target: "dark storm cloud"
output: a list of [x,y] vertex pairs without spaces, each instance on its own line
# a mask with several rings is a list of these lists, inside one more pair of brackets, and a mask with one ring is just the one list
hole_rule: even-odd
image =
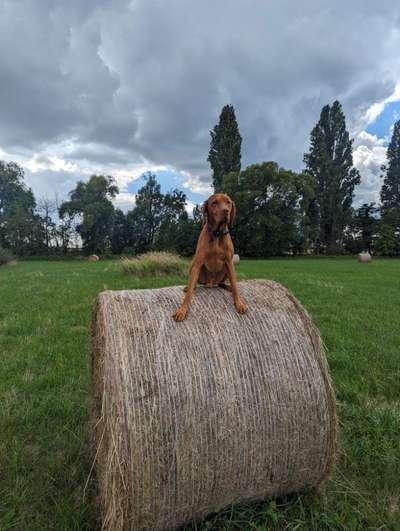
[[[351,131],[359,131],[366,111],[372,104],[389,96],[400,78],[398,51],[400,42],[398,1],[342,0],[335,2],[320,0],[262,2],[255,0],[189,2],[185,0],[79,1],[0,0],[0,148],[9,153],[37,154],[57,144],[57,156],[72,163],[85,160],[85,164],[126,167],[146,160],[155,165],[164,165],[187,172],[201,184],[210,180],[207,160],[210,132],[224,103],[234,103],[243,140],[243,164],[275,159],[284,166],[300,170],[304,151],[308,149],[309,132],[317,120],[322,106],[338,98],[342,102]],[[59,146],[68,141],[70,147],[63,152]]]
[[76,138],[78,142],[95,141],[116,145],[125,140],[135,130],[135,119],[127,117],[127,109],[122,107],[115,97],[120,85],[117,73],[112,72],[98,54],[101,43],[101,26],[96,20],[96,9],[90,9],[90,3],[73,3],[65,8],[63,2],[39,2],[38,1],[2,2],[0,16],[0,68],[2,76],[0,106],[1,125],[0,130],[0,144],[3,148],[14,147],[28,147],[37,152],[45,145],[69,138]]

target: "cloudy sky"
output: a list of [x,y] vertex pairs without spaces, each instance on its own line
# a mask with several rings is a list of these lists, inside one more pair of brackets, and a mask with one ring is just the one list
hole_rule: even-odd
[[143,182],[143,172],[156,171],[164,191],[177,187],[186,192],[190,205],[203,200],[210,191],[211,174],[207,161],[210,138],[209,131],[217,122],[222,106],[227,103],[234,104],[242,138],[242,165],[274,159],[282,166],[296,170],[302,169],[303,154],[308,148],[310,130],[318,119],[322,106],[339,98],[343,106],[349,130],[354,140],[354,161],[363,176],[357,191],[357,202],[378,200],[380,185],[379,173],[394,121],[400,118],[400,2],[396,0],[303,0],[299,3],[292,0],[201,0],[0,0],[0,159],[17,161],[25,167],[27,184],[32,187],[37,197],[64,198],[78,180],[99,172],[114,175],[121,191],[116,203],[125,210],[134,204],[134,194]]

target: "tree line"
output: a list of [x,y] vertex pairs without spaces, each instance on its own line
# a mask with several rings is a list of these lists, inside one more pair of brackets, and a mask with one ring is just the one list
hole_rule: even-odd
[[16,256],[39,255],[68,255],[81,248],[85,254],[134,254],[154,250],[170,249],[187,256],[193,252],[201,222],[201,207],[195,208],[191,218],[185,209],[186,199],[185,194],[176,189],[162,195],[155,174],[147,173],[144,186],[137,192],[135,208],[126,213],[114,206],[112,201],[119,191],[112,176],[92,175],[87,182],[78,182],[75,189],[70,192],[69,199],[60,204],[55,200],[43,199],[37,203],[31,190],[27,188],[23,180],[23,169],[15,163],[5,163],[0,161],[0,247],[11,250]]
[[[387,162],[382,168],[381,202],[364,204],[357,208],[353,207],[354,191],[362,178],[353,164],[352,145],[341,104],[336,101],[323,107],[319,120],[311,132],[309,151],[304,154],[304,171],[296,172],[280,167],[277,162],[267,161],[241,169],[241,137],[233,106],[225,105],[212,132],[208,160],[211,166],[214,191],[228,193],[237,205],[237,219],[231,230],[236,249],[241,255],[256,257],[296,254],[330,254],[355,253],[365,250],[391,256],[400,256],[400,121],[396,122],[387,151]],[[193,254],[202,222],[201,205],[197,205],[189,217],[186,208],[186,195],[176,188],[163,195],[155,174],[147,173],[144,184],[137,194],[134,208],[125,214],[112,203],[119,191],[112,176],[92,175],[87,182],[79,181],[64,202],[45,199],[36,200],[32,191],[25,185],[23,169],[17,163],[0,161],[0,247],[10,250],[16,255],[68,255],[74,247],[88,254],[135,254],[153,250],[171,250],[183,255]]]

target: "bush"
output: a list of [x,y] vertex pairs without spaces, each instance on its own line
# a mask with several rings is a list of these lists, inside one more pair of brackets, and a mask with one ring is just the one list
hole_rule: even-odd
[[135,258],[122,258],[122,268],[125,273],[135,275],[141,277],[155,275],[157,276],[168,275],[186,276],[188,272],[188,263],[181,258],[177,254],[166,252],[150,252],[138,256]]
[[0,248],[0,265],[4,265],[10,262],[14,259],[14,257],[10,251],[1,247]]

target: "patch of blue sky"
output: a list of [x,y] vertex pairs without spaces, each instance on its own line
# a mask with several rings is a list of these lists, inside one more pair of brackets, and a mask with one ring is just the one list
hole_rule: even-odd
[[391,129],[393,125],[396,121],[400,119],[400,101],[394,101],[386,104],[383,110],[372,123],[369,124],[366,130],[369,134],[375,135],[379,138],[389,138],[391,135]]
[[[174,189],[177,189],[185,193],[188,201],[199,204],[208,198],[206,194],[194,192],[189,188],[183,185],[187,179],[186,175],[168,170],[163,170],[154,172],[156,175],[157,180],[160,185],[162,194],[164,194]],[[140,188],[144,186],[147,174],[145,172],[143,175],[134,181],[130,182],[127,187],[127,191],[130,193],[136,193]]]

